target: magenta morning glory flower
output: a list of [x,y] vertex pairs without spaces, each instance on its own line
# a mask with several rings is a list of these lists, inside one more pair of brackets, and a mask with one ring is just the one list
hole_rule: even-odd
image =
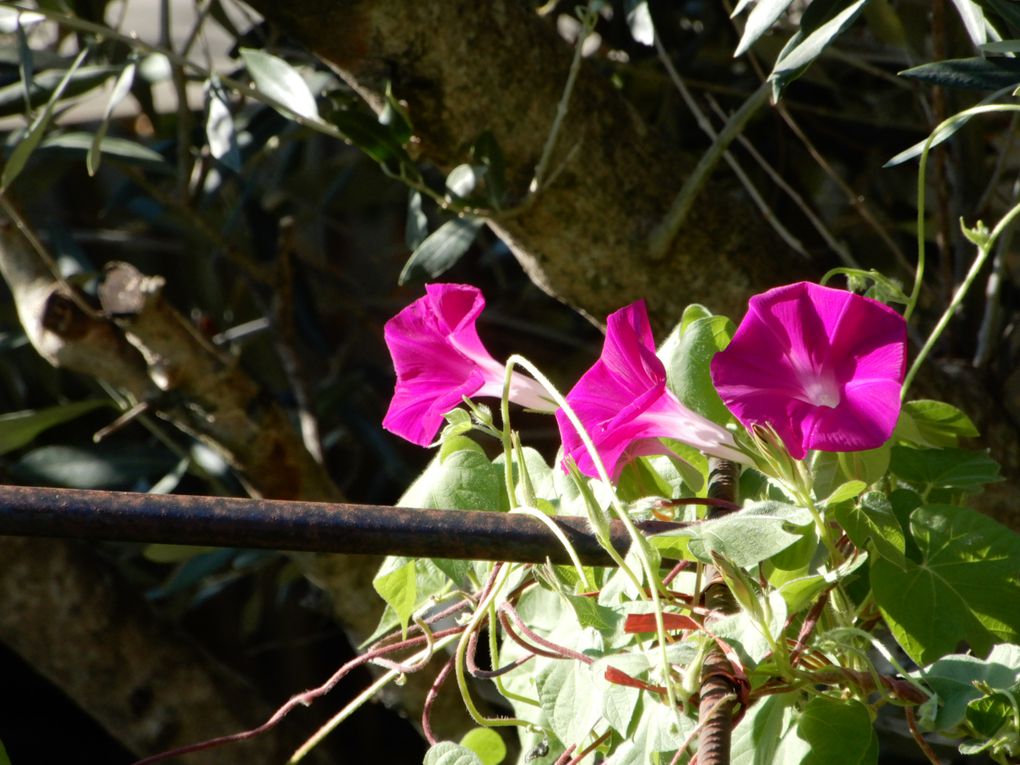
[[[474,286],[453,284],[427,284],[425,295],[408,306],[385,324],[384,335],[397,375],[395,391],[382,424],[386,429],[416,444],[426,446],[434,440],[443,422],[443,415],[457,407],[464,397],[502,397],[506,366],[496,361],[483,346],[475,328],[475,323],[485,304],[482,293]],[[509,399],[526,407],[551,410],[552,406],[538,382],[514,372]]]
[[[638,301],[611,314],[607,320],[607,332],[601,357],[581,378],[566,398],[590,436],[611,478],[615,481],[627,462],[639,456],[655,454],[670,454],[669,450],[659,439],[664,437],[679,440],[712,455],[745,462],[746,458],[734,448],[734,440],[727,430],[685,407],[666,386],[665,368],[656,354],[645,302]],[[566,457],[572,457],[583,474],[597,478],[594,463],[564,412],[560,410],[556,414]]]
[[711,360],[711,376],[718,392],[729,409],[746,428],[765,423],[773,427],[793,457],[802,460],[807,450],[852,451],[876,448],[889,440],[900,412],[900,396],[906,361],[906,323],[900,314],[880,302],[845,291],[800,281],[750,298],[748,311],[729,345]]

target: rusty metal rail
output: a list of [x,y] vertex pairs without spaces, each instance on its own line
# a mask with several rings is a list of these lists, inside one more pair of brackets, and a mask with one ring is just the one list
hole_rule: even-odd
[[[535,562],[569,563],[569,558],[552,532],[539,519],[501,512],[409,509],[385,506],[152,494],[11,486],[0,486],[0,535],[65,538],[338,553]],[[592,565],[612,565],[612,559],[598,543],[584,518],[558,517],[553,520],[573,544],[582,562]],[[621,523],[614,520],[611,529],[612,544],[623,555],[631,543]],[[647,534],[676,528],[679,524],[661,521],[647,521],[637,525]]]

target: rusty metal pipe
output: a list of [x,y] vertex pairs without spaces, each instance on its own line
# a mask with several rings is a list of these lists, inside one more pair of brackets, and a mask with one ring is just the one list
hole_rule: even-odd
[[[570,563],[564,549],[544,523],[527,516],[502,512],[411,509],[385,506],[152,494],[11,486],[0,486],[0,535],[65,538],[338,553],[536,562]],[[599,546],[585,519],[578,517],[558,517],[553,519],[573,544],[583,564],[612,565],[609,555]],[[611,527],[612,544],[623,555],[631,543],[622,523],[614,521]],[[638,526],[648,534],[677,528],[678,523],[647,521]]]

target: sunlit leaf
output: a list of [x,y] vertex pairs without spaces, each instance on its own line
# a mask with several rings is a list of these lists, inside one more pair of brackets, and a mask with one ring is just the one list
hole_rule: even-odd
[[474,752],[483,765],[498,765],[505,759],[507,752],[506,746],[502,738],[493,728],[477,727],[467,732],[460,741],[461,746]]
[[935,505],[918,508],[911,516],[911,532],[922,554],[921,564],[908,561],[902,568],[879,556],[871,560],[871,579],[875,599],[899,644],[917,663],[929,663],[955,649],[959,641],[967,641],[975,651],[986,652],[994,642],[1016,641],[1020,633],[1020,536],[992,520],[974,511],[952,505]]
[[89,52],[89,48],[83,48],[53,91],[43,110],[38,114],[12,151],[5,163],[0,178],[0,191],[6,190],[21,172],[32,153],[40,143],[51,121],[55,107],[60,100],[69,82],[84,61]]
[[410,618],[414,611],[417,600],[417,578],[413,559],[393,570],[378,576],[372,582],[373,587],[382,599],[393,609],[399,620],[402,630],[406,631]]
[[125,66],[116,81],[106,105],[100,124],[95,133],[86,158],[86,168],[89,175],[93,176],[98,170],[101,161],[102,145],[107,133],[112,115],[116,108],[130,92],[135,77],[136,65],[135,61],[131,59]]
[[315,98],[301,74],[288,63],[280,58],[261,50],[241,47],[240,54],[258,90],[270,100],[269,105],[281,112],[284,116],[289,117],[293,114],[313,120],[320,118]]
[[429,748],[423,760],[423,765],[485,765],[475,752],[468,748],[449,741],[442,741]]
[[793,0],[759,0],[748,15],[742,36],[734,53],[734,57],[740,56],[750,48],[763,34],[769,30],[786,11],[788,7],[792,4]]

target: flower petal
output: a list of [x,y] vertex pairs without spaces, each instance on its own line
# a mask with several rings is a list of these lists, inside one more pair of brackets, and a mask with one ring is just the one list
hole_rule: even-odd
[[899,395],[906,364],[906,331],[904,319],[892,309],[876,301],[845,291],[802,282],[767,291],[750,299],[748,312],[729,346],[712,358],[711,375],[722,400],[745,427],[770,423],[794,458],[802,459],[807,449],[845,451],[875,448],[889,439],[900,409]]
[[[610,315],[607,320],[607,333],[602,356],[581,378],[567,396],[567,400],[589,434],[611,478],[615,480],[626,463],[637,456],[664,453],[669,450],[657,439],[668,436],[703,450],[731,459],[742,459],[728,431],[686,408],[666,387],[665,368],[654,352],[654,342],[644,301],[638,301]],[[581,472],[596,477],[594,462],[563,410],[556,413],[566,455],[573,458]]]

